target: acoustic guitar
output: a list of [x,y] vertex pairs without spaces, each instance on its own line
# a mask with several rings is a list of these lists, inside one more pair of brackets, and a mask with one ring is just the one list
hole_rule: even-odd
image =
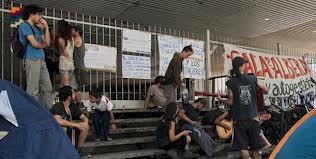
[[[229,139],[231,137],[233,130],[233,121],[231,120],[224,119],[220,121],[223,123],[224,123],[229,126],[230,129],[227,129],[221,126],[217,125],[216,126],[216,130],[219,138],[225,140]],[[259,117],[259,120],[266,121],[264,120],[269,120],[271,118],[271,114],[264,114]]]

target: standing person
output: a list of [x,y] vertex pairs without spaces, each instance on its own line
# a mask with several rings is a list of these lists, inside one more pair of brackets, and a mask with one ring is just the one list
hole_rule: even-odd
[[186,85],[185,82],[181,82],[180,88],[180,92],[181,98],[182,103],[188,103],[189,101],[189,92],[187,88],[186,89]]
[[97,141],[103,140],[107,141],[112,140],[108,135],[108,132],[110,128],[114,131],[118,130],[115,124],[115,122],[114,115],[112,111],[113,105],[111,101],[99,91],[97,90],[90,90],[89,95],[90,101],[95,110],[92,119],[93,117],[93,123],[97,137]]
[[[24,63],[26,75],[26,83],[27,85],[26,90],[29,94],[33,96],[43,105],[48,108],[52,106],[52,86],[46,64],[45,59],[45,54],[43,48],[44,48],[50,45],[50,37],[49,28],[46,20],[41,17],[41,13],[43,9],[36,5],[31,4],[23,8],[23,18],[24,22],[19,27],[19,40],[22,44],[27,46],[24,57]],[[43,29],[43,30],[39,27],[36,25],[40,25]]]
[[58,28],[56,40],[57,47],[59,51],[60,54],[59,59],[59,63],[60,83],[61,87],[70,85],[73,89],[77,89],[77,84],[74,73],[74,63],[73,56],[74,44],[74,40],[71,33],[71,26],[65,20],[61,20],[59,21],[58,22]]
[[176,91],[178,87],[179,87],[182,80],[181,79],[181,73],[183,68],[182,64],[183,60],[188,58],[193,54],[193,50],[191,45],[184,47],[181,53],[175,53],[173,57],[168,66],[167,70],[165,74],[165,81],[163,84],[163,88],[164,88],[167,99],[167,103],[174,102],[176,101]]
[[[55,47],[54,40],[52,40],[51,43],[52,44],[48,47],[44,48],[45,56],[46,65],[50,76],[50,79],[53,85],[55,83],[55,79],[57,72],[58,74],[59,60],[59,54]],[[52,28],[49,28],[50,36],[53,37],[54,31]]]
[[[50,110],[56,120],[60,125],[60,126],[64,128],[70,138],[71,138],[71,128],[75,128],[79,130],[79,140],[76,146],[80,154],[80,149],[83,145],[87,137],[89,130],[88,118],[83,114],[82,113],[80,109],[77,105],[73,103],[75,99],[75,94],[73,89],[69,86],[63,86],[59,91],[59,96],[61,101],[55,104]],[[74,121],[75,120],[80,120],[80,122],[79,123]]]
[[234,131],[233,148],[241,151],[242,159],[249,159],[250,155],[248,150],[252,150],[253,159],[259,159],[259,150],[264,147],[264,145],[261,140],[260,133],[258,113],[256,102],[256,94],[257,88],[261,89],[264,93],[268,93],[268,88],[262,82],[257,80],[256,76],[248,75],[244,75],[244,64],[248,61],[246,61],[241,57],[235,57],[232,61],[233,68],[231,71],[231,77],[226,83],[228,90],[228,96],[227,100],[223,100],[220,96],[217,97],[220,101],[229,106],[232,106],[232,111],[234,124],[233,127]]
[[75,70],[74,71],[78,86],[82,86],[82,85],[86,84],[85,69],[84,59],[85,55],[85,46],[84,42],[82,38],[82,31],[81,27],[77,26],[73,26],[72,29],[72,35],[74,39],[74,49],[73,53],[74,65]]
[[164,107],[166,103],[167,99],[165,96],[164,91],[161,86],[161,82],[165,79],[164,78],[163,76],[159,76],[157,77],[156,77],[153,84],[149,87],[145,101],[144,107],[149,109],[157,107],[160,109]]
[[166,111],[160,122],[160,123],[156,131],[157,135],[157,141],[159,148],[163,149],[168,151],[168,155],[172,157],[174,159],[179,159],[180,157],[181,156],[177,153],[184,150],[184,156],[187,157],[197,157],[189,151],[189,145],[191,141],[190,132],[191,131],[185,130],[180,133],[176,134],[176,128],[177,124],[176,119],[179,112],[179,110],[178,105],[174,102],[171,103],[169,103],[166,107]]

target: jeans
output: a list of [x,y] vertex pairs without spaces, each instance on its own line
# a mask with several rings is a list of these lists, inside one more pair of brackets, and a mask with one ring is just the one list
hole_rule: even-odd
[[110,123],[110,119],[108,111],[103,112],[101,111],[95,110],[94,114],[92,115],[93,119],[93,123],[95,131],[97,138],[102,138],[103,136],[106,141],[108,135]]
[[42,105],[49,109],[52,105],[52,85],[51,83],[49,74],[45,61],[37,59],[27,59],[26,58],[25,63],[26,81],[27,85],[26,89],[27,93],[28,93],[36,98],[39,102]]
[[215,143],[212,139],[204,130],[204,129],[198,126],[193,125],[189,124],[185,123],[187,124],[183,124],[181,128],[182,132],[184,130],[188,130],[192,131],[191,135],[190,135],[194,141],[198,143],[202,150],[210,157],[212,156],[215,149]]
[[166,96],[167,100],[166,104],[168,104],[172,102],[176,102],[176,91],[177,87],[176,89],[172,84],[165,84],[167,85],[162,85],[162,89],[163,87],[165,94],[165,98]]

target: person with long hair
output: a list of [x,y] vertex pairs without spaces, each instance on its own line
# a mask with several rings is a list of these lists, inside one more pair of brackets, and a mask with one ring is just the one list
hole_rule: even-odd
[[64,20],[60,20],[58,23],[58,27],[56,39],[57,48],[58,48],[60,54],[59,59],[59,63],[60,81],[61,87],[69,85],[73,88],[76,89],[78,88],[74,73],[74,62],[73,58],[74,44],[74,40],[71,33],[71,26]]
[[161,83],[164,79],[164,76],[159,76],[155,78],[154,82],[148,89],[147,95],[144,103],[144,107],[149,109],[156,108],[156,107],[160,109],[164,107],[167,101],[167,98],[165,97],[164,90],[162,88]]
[[268,89],[265,84],[258,80],[256,76],[248,75],[244,75],[244,67],[247,62],[241,57],[235,57],[232,61],[233,68],[231,71],[231,75],[230,79],[226,83],[228,90],[228,96],[227,100],[223,100],[218,94],[218,100],[231,107],[232,113],[232,118],[234,122],[233,126],[234,132],[233,145],[233,149],[239,150],[243,159],[249,159],[250,155],[249,150],[252,150],[252,159],[259,159],[259,150],[263,148],[264,146],[263,142],[261,141],[259,123],[259,116],[256,101],[256,93],[259,87],[264,93],[268,93]]
[[178,105],[174,102],[170,102],[166,107],[166,110],[164,116],[163,116],[157,129],[157,141],[159,148],[163,149],[168,151],[168,155],[172,157],[173,159],[177,159],[182,158],[178,154],[179,151],[184,150],[184,156],[189,158],[196,157],[194,154],[189,151],[189,145],[191,141],[191,139],[190,135],[191,131],[185,130],[180,133],[176,134],[176,127],[177,123],[176,119],[178,115],[179,111]]

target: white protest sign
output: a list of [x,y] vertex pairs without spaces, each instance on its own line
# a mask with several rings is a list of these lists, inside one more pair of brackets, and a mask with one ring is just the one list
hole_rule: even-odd
[[204,41],[201,41],[190,39],[183,38],[183,47],[190,45],[192,45],[193,50],[193,54],[187,59],[186,58],[183,62],[183,69],[184,77],[186,78],[201,79],[205,79],[205,56],[204,45]]
[[150,79],[151,77],[151,66],[150,57],[139,56],[127,55],[122,55],[122,68],[123,78],[127,78],[144,79]]
[[84,61],[86,68],[95,69],[108,70],[106,71],[116,72],[117,64],[116,66],[117,55],[117,51],[115,47],[110,47],[86,43],[85,46],[85,50],[86,48],[85,54]]
[[127,29],[123,29],[122,49],[122,50],[126,52],[130,52],[146,54],[151,54],[151,35],[150,33],[134,30]]
[[174,53],[178,52],[178,53],[182,51],[183,45],[182,38],[175,37],[167,35],[158,35],[159,54],[160,58],[159,69],[159,75],[160,75],[164,76],[170,62],[174,54]]
[[205,79],[205,61],[204,42],[202,41],[194,40],[192,39],[180,38],[167,35],[158,35],[159,54],[160,56],[159,75],[163,75],[164,76],[170,62],[173,57],[174,53],[180,53],[184,47],[188,45],[192,45],[193,51],[194,51],[192,56],[188,59],[183,61],[183,77],[186,78]]

